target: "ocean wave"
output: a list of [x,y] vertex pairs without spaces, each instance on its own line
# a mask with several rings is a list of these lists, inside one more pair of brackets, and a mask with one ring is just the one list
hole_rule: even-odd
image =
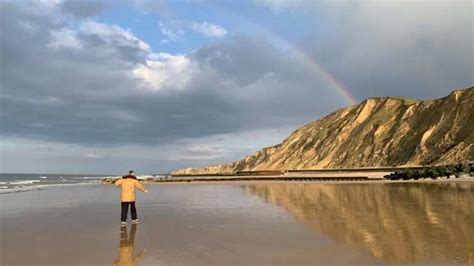
[[41,180],[13,180],[15,181],[10,181],[6,184],[13,185],[25,185],[37,183],[41,183]]
[[74,177],[69,179],[78,180],[99,180],[103,178],[101,177],[89,176],[86,176],[82,177]]
[[54,187],[78,186],[83,185],[94,185],[99,184],[98,180],[97,182],[78,183],[60,184],[44,184],[28,186],[16,186],[12,188],[4,187],[0,187],[0,194],[14,193],[31,191],[44,189]]
[[92,176],[86,176],[81,178],[85,179],[99,179],[102,177]]
[[4,185],[8,183],[6,182],[0,182],[0,185]]
[[47,179],[49,177],[45,176],[41,176],[38,178],[43,179]]
[[16,193],[21,192],[25,192],[35,190],[38,188],[35,186],[30,186],[28,187],[18,187],[8,188],[8,187],[4,189],[0,189],[0,194]]
[[9,184],[14,185],[21,185],[28,184],[39,183],[42,181],[40,180],[13,180],[15,181],[10,181]]

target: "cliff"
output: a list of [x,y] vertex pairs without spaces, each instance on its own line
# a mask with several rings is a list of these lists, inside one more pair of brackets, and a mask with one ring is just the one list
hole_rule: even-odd
[[422,101],[391,97],[369,98],[359,104],[340,109],[320,119],[310,123],[296,130],[280,144],[266,148],[231,164],[217,165],[199,168],[191,168],[176,170],[172,174],[205,174],[228,173],[239,171],[334,168],[372,167],[385,166],[409,166],[453,163],[462,160],[474,160],[474,87],[462,90],[456,90],[444,98]]

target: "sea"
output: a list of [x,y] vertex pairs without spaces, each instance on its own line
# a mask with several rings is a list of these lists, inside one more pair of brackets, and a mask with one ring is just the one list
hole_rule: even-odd
[[56,186],[85,185],[90,184],[99,183],[101,179],[110,175],[63,174],[35,174],[5,173],[0,173],[0,194],[7,193],[23,192],[45,188],[45,187]]

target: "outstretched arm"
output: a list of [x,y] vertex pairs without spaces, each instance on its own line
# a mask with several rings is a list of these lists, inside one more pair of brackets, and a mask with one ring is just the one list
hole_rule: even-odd
[[140,190],[143,192],[148,193],[148,192],[138,180],[135,180],[135,186]]

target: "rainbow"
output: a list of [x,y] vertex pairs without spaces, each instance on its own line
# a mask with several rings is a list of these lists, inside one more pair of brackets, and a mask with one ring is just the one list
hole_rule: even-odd
[[243,17],[242,15],[238,14],[232,10],[221,7],[214,7],[221,11],[240,19],[246,22],[254,28],[265,36],[269,37],[273,41],[283,47],[287,48],[294,55],[303,62],[311,69],[326,81],[345,102],[345,103],[349,105],[353,105],[359,102],[357,98],[353,96],[349,89],[341,81],[337,79],[325,68],[317,62],[315,58],[307,54],[305,50],[289,42],[283,37],[282,37],[247,17]]
[[334,77],[327,69],[317,62],[315,58],[307,54],[305,50],[289,42],[282,37],[256,23],[252,23],[255,28],[263,34],[269,37],[272,41],[276,42],[281,46],[285,47],[291,51],[293,55],[299,59],[304,63],[327,82],[334,88],[336,92],[347,104],[352,105],[356,104],[358,101],[351,93],[349,89],[339,80]]
[[351,93],[349,89],[339,80],[334,77],[331,73],[320,64],[312,57],[307,54],[306,52],[301,49],[293,49],[298,55],[308,65],[325,80],[335,88],[337,93],[350,105],[355,105],[358,101]]

